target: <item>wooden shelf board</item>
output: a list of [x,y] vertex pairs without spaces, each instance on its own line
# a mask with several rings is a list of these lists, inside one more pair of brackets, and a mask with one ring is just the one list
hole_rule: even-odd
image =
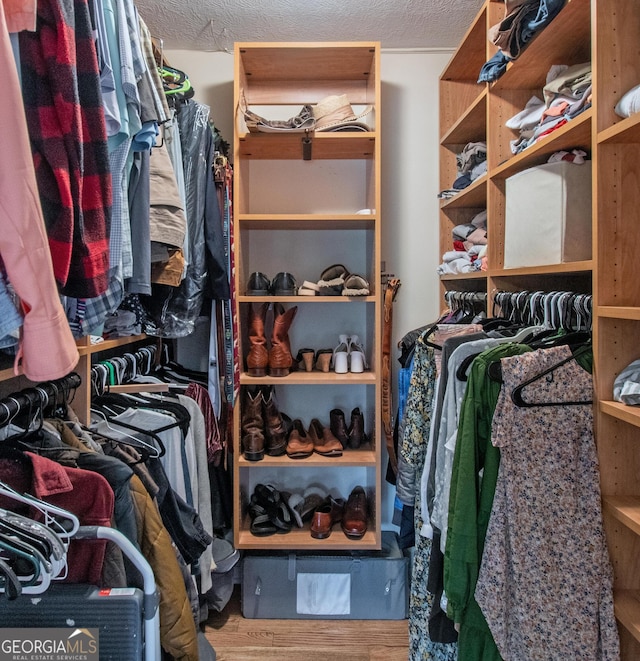
[[461,41],[460,45],[444,69],[440,78],[444,80],[468,80],[476,83],[480,68],[485,59],[486,29],[486,10],[483,4]]
[[471,207],[486,207],[487,199],[487,176],[483,175],[477,179],[470,185],[452,198],[442,200],[440,205],[441,209]]
[[452,151],[456,152],[459,151],[458,146],[469,142],[486,139],[487,89],[485,85],[476,99],[467,110],[445,134],[441,139],[440,144],[446,147],[451,146]]
[[529,148],[514,156],[490,171],[489,176],[493,179],[504,179],[527,168],[546,163],[550,155],[559,150],[569,150],[580,147],[590,154],[592,109],[588,109],[565,125],[541,139]]
[[[607,401],[603,400],[599,402],[600,411],[605,414],[606,414],[640,428],[640,408],[622,403],[617,401]],[[640,450],[640,443],[639,445],[639,452]]]
[[242,295],[237,297],[238,303],[253,303],[270,302],[293,303],[297,304],[308,303],[314,304],[321,303],[375,303],[377,299],[376,295],[355,297],[342,296],[270,296],[254,296]]
[[518,58],[509,64],[505,73],[491,87],[492,91],[511,89],[541,89],[545,82],[546,75],[552,65],[560,63],[571,65],[589,61],[591,56],[590,51],[591,40],[590,23],[590,0],[570,0],[556,17],[541,31],[536,36]]
[[458,281],[482,281],[487,279],[487,272],[483,271],[479,271],[471,273],[449,274],[440,275],[441,282]]
[[633,143],[640,143],[640,112],[633,115],[618,122],[614,125],[598,133],[597,140],[598,144]]
[[603,499],[604,510],[636,534],[640,536],[640,497],[626,496],[605,496]]
[[597,306],[595,312],[597,316],[607,318],[614,318],[626,320],[640,320],[640,307],[622,306]]
[[376,453],[372,450],[361,450],[345,449],[341,457],[324,457],[315,453],[309,457],[304,459],[291,459],[285,455],[278,457],[274,457],[265,455],[263,459],[259,461],[247,461],[241,454],[238,461],[240,469],[252,469],[280,467],[284,468],[331,467],[358,466],[376,466]]
[[78,344],[78,348],[80,355],[92,354],[123,346],[148,339],[152,341],[153,338],[149,338],[146,334],[137,335],[124,337],[108,340],[94,344]]
[[319,371],[309,372],[296,371],[298,372],[291,372],[287,377],[274,377],[270,376],[258,377],[251,376],[245,373],[241,373],[240,378],[240,385],[246,386],[271,384],[278,385],[353,385],[357,384],[372,385],[377,384],[377,375],[371,371],[360,373],[337,374],[333,372],[324,373]]
[[554,274],[586,273],[591,271],[593,267],[593,260],[585,260],[587,261],[572,262],[557,264],[496,270],[489,268],[489,277],[524,276]]
[[[376,132],[327,132],[323,133],[310,133],[311,143],[311,159],[329,159],[333,160],[352,159],[373,159],[375,151]],[[239,136],[239,153],[241,157],[249,159],[288,160],[303,159],[303,142],[307,134],[299,133],[275,134],[271,133],[246,133]]]
[[290,230],[342,230],[346,229],[361,230],[373,229],[378,219],[378,214],[246,214],[238,214],[238,219],[241,229],[272,230],[283,229]]
[[253,42],[237,42],[236,46],[243,63],[245,73],[251,77],[251,81],[267,81],[274,83],[285,81],[323,81],[360,80],[367,81],[372,71],[378,42],[262,42],[258,45]]
[[619,623],[640,643],[640,591],[634,590],[616,590],[614,593],[614,610],[615,616]]
[[[301,529],[294,529],[287,533],[263,537],[254,536],[246,527],[239,530],[237,548],[247,550],[253,549],[258,550],[285,550],[289,551],[298,550],[318,551],[351,550],[375,550],[379,548],[378,536],[372,531],[368,531],[361,540],[350,540],[342,531],[339,524],[334,524],[331,535],[326,539],[320,540],[312,538],[308,527]],[[248,519],[245,525],[249,525]]]

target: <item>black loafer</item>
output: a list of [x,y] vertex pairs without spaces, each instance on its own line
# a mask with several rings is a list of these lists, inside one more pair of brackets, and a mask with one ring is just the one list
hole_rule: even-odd
[[253,272],[250,276],[247,286],[246,295],[255,296],[264,296],[270,294],[270,280],[263,272]]
[[271,283],[271,291],[274,296],[289,296],[296,295],[297,291],[297,284],[293,275],[287,272],[279,272],[274,278]]

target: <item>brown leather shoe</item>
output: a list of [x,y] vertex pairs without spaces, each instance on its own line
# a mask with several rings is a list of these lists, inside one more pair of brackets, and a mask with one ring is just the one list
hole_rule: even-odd
[[274,312],[274,316],[273,329],[271,339],[271,348],[268,355],[269,374],[272,376],[283,377],[288,375],[294,361],[291,351],[288,333],[290,327],[297,312],[297,305],[285,311],[281,303],[275,303],[273,308]]
[[263,403],[264,434],[265,438],[265,451],[267,455],[274,456],[279,456],[285,454],[287,443],[287,438],[291,421],[288,417],[280,412],[276,403],[275,390],[271,385],[262,391]]
[[266,302],[258,306],[253,304],[249,305],[248,325],[249,329],[249,351],[247,357],[247,371],[250,376],[265,376],[267,373],[267,367],[269,363],[269,353],[266,346],[265,325],[266,316],[269,304]]
[[338,439],[332,434],[329,428],[323,426],[318,419],[313,419],[310,424],[309,429],[309,435],[313,443],[315,452],[323,456],[333,457],[342,455],[342,445]]
[[263,459],[264,453],[264,430],[263,409],[262,405],[263,399],[261,390],[257,389],[254,393],[247,391],[243,408],[241,424],[242,430],[242,446],[245,458],[250,461],[257,461]]
[[349,435],[346,424],[344,413],[341,409],[334,408],[330,412],[330,429],[333,434],[340,442],[344,450],[347,446],[349,441]]
[[352,491],[348,499],[345,507],[341,525],[343,531],[348,538],[358,540],[362,538],[367,531],[368,511],[368,507],[367,498],[363,487],[357,486]]
[[333,525],[342,520],[344,508],[344,500],[340,498],[336,499],[328,495],[321,505],[315,511],[313,515],[310,531],[312,537],[318,539],[325,539],[329,537],[331,533]]
[[311,456],[314,450],[314,446],[313,442],[306,432],[300,419],[295,419],[292,424],[292,428],[286,446],[286,452],[289,457],[293,459],[299,459]]
[[358,406],[351,411],[351,421],[348,433],[349,439],[348,445],[355,450],[368,441],[364,428],[364,417]]

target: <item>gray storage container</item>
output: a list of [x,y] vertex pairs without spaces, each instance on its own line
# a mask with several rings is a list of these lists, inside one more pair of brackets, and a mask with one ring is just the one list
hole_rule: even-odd
[[325,552],[258,552],[246,554],[243,563],[242,590],[242,611],[245,618],[284,619],[405,619],[408,614],[409,586],[409,560],[400,550],[396,533],[383,530],[381,551]]

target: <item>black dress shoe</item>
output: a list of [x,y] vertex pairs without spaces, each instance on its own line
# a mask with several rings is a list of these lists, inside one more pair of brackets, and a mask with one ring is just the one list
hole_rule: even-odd
[[293,275],[287,272],[279,272],[273,279],[271,283],[271,294],[278,296],[289,296],[296,295],[297,291],[297,284]]
[[348,433],[349,437],[349,447],[356,449],[368,441],[364,428],[364,417],[359,407],[357,407],[351,411],[351,420]]
[[246,295],[255,296],[264,296],[270,294],[270,280],[263,272],[253,272],[250,276],[247,286]]
[[343,448],[347,448],[349,441],[349,435],[343,411],[337,408],[330,411],[330,429],[333,434],[341,443]]

